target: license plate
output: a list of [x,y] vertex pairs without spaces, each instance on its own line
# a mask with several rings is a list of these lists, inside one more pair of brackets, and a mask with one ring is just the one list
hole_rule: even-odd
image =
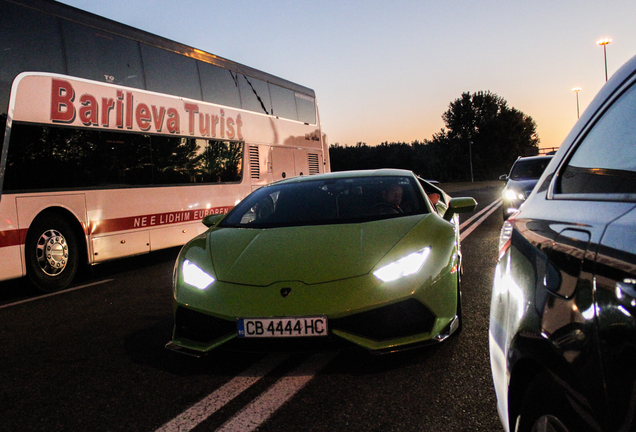
[[257,337],[268,338],[295,337],[316,337],[328,335],[328,325],[326,316],[310,316],[308,317],[291,317],[269,318],[239,318],[237,322],[238,336],[242,338],[253,338]]

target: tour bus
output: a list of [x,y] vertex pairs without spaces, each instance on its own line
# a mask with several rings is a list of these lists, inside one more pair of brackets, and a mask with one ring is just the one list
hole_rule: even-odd
[[4,126],[0,165],[0,281],[27,276],[41,290],[50,292],[69,286],[79,267],[180,245],[206,229],[200,220],[207,215],[225,213],[254,189],[281,178],[322,173],[330,170],[326,138],[321,131],[314,90],[217,56],[50,0],[0,0],[0,127]]

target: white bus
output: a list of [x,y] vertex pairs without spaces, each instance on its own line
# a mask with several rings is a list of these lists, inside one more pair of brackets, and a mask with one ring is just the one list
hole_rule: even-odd
[[295,175],[310,175],[329,171],[328,147],[321,129],[313,90],[202,51],[50,0],[0,0],[0,125],[4,130],[0,162],[0,281],[27,276],[41,290],[54,292],[71,284],[78,267],[180,245],[206,229],[200,220],[209,213],[225,213],[254,189],[272,181]]

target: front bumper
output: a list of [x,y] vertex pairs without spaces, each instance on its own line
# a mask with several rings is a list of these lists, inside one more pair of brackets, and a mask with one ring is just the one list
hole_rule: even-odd
[[[412,278],[388,285],[373,281],[373,277],[362,277],[363,281],[350,280],[312,286],[297,283],[292,285],[291,294],[282,298],[279,286],[261,287],[218,286],[210,293],[194,292],[193,294],[206,299],[196,299],[188,294],[179,295],[175,304],[173,341],[168,345],[171,349],[205,353],[221,346],[230,349],[250,351],[309,351],[339,349],[354,346],[378,353],[395,351],[444,340],[458,327],[457,306],[457,274],[446,271],[433,282],[430,277],[423,281]],[[329,335],[323,337],[279,338],[255,339],[238,337],[237,319],[241,317],[297,317],[326,314],[329,325]]]

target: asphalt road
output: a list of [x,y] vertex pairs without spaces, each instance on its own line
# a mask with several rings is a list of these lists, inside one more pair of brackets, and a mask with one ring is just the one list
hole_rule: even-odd
[[[178,248],[94,267],[63,293],[43,297],[20,281],[3,282],[0,289],[0,431],[155,431],[159,430],[232,431],[501,431],[488,359],[488,319],[491,288],[502,218],[499,207],[489,217],[472,219],[478,226],[465,225],[463,232],[469,232],[462,242],[464,261],[463,292],[464,331],[437,346],[377,357],[358,351],[323,354],[262,355],[219,351],[198,360],[163,349],[171,336],[171,275]],[[453,196],[474,196],[480,204],[475,215],[498,199],[501,186],[495,183],[449,187]]]

